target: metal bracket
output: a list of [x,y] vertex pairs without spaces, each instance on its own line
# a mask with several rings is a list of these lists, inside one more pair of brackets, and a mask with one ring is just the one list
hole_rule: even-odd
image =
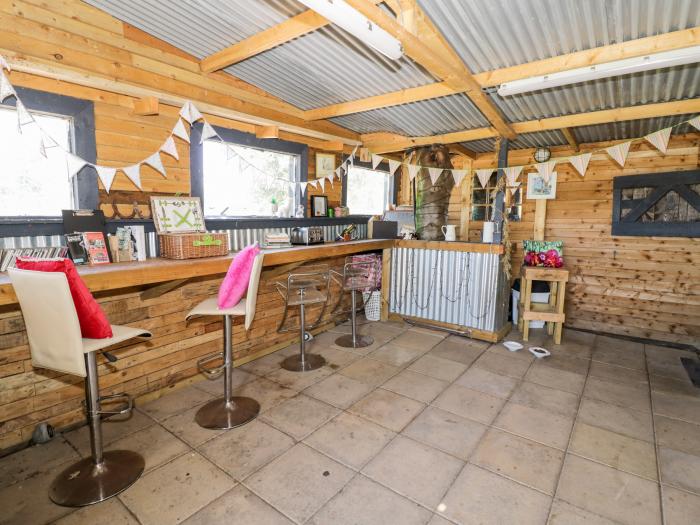
[[213,368],[207,368],[205,365],[210,362],[217,360],[225,360],[223,353],[216,353],[205,357],[197,361],[197,366],[198,370],[204,374],[208,378],[214,379],[220,376],[224,372],[225,366],[225,362],[218,366]]

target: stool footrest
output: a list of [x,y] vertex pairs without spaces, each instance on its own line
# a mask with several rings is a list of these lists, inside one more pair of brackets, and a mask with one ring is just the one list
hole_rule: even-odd
[[522,318],[529,321],[532,320],[536,320],[548,322],[553,322],[557,323],[565,321],[565,314],[558,313],[554,312],[538,311],[526,311],[522,313]]
[[99,399],[100,404],[105,401],[112,401],[123,400],[123,407],[118,410],[106,411],[108,410],[99,410],[99,415],[121,415],[129,413],[133,410],[133,397],[126,393],[119,393],[115,394],[102,396]]
[[[225,367],[225,359],[223,353],[217,351],[217,353],[207,356],[197,361],[197,366],[198,370],[206,376],[210,378],[216,378],[221,375],[224,371]],[[221,365],[211,368],[206,367],[207,364],[216,360],[220,360],[224,361]]]

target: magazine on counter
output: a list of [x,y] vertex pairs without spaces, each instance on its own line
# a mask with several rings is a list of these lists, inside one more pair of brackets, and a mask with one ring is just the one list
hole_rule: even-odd
[[89,263],[94,265],[111,263],[110,262],[109,254],[105,240],[104,234],[101,232],[84,232],[83,234],[85,250],[86,248]]

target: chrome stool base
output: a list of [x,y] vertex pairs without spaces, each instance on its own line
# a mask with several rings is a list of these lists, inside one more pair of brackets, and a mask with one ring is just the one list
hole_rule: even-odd
[[294,355],[287,358],[281,363],[281,367],[286,370],[296,372],[301,372],[315,370],[326,365],[327,361],[323,356],[311,353],[305,353],[303,360],[301,355]]
[[126,450],[104,451],[102,463],[96,465],[92,457],[86,458],[66,468],[54,481],[49,490],[49,497],[56,504],[68,507],[78,507],[90,505],[101,502],[122,492],[134,483],[143,473],[145,464],[144,459],[140,454]]
[[348,334],[340,337],[335,340],[335,345],[340,347],[347,348],[362,348],[370,346],[374,343],[374,339],[370,336],[362,335],[357,334],[354,339],[352,334]]
[[207,403],[198,410],[195,416],[195,420],[201,427],[209,429],[229,429],[237,427],[247,423],[251,421],[257,417],[260,411],[260,405],[256,400],[246,397],[232,397],[230,402],[226,402],[225,398],[218,398]]

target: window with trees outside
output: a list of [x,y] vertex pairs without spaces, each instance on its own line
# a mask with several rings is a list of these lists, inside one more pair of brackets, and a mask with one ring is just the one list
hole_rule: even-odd
[[[493,204],[496,194],[497,171],[494,171],[488,181],[486,188],[482,187],[475,173],[473,174],[472,185],[471,220],[476,221],[488,221],[492,220]],[[522,213],[522,185],[511,196],[509,209],[507,211],[509,221],[519,221]]]
[[393,188],[393,178],[385,171],[370,169],[358,166],[350,166],[346,176],[347,190],[347,197],[346,204],[351,214],[356,215],[382,215],[388,208],[392,200]]
[[68,117],[40,113],[32,111],[32,115],[44,131],[57,142],[60,147],[46,148],[46,158],[39,153],[40,131],[36,125],[24,125],[19,133],[16,109],[0,106],[0,143],[3,151],[13,153],[3,156],[2,176],[0,178],[0,215],[7,217],[46,217],[61,216],[61,210],[74,208],[73,188],[68,172],[64,150],[71,150],[72,119]]
[[295,203],[295,189],[288,183],[296,181],[299,155],[228,144],[236,154],[231,154],[223,143],[217,140],[205,140],[203,147],[203,193],[204,215],[210,217],[241,216],[273,216],[273,202],[280,206],[287,202],[291,203],[289,209],[293,211]]

